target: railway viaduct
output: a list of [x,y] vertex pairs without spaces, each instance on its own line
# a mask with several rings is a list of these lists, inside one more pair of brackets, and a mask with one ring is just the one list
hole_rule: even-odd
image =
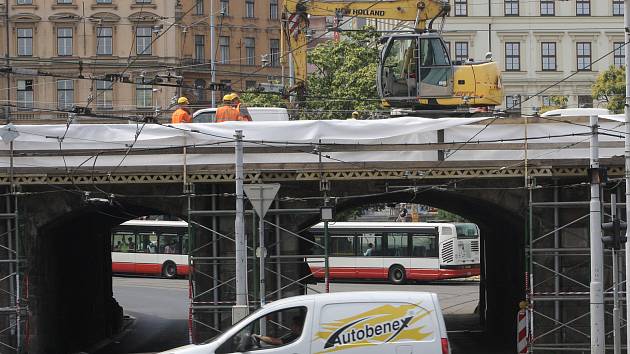
[[[588,265],[574,257],[568,260],[546,255],[537,262],[551,272],[534,269],[526,247],[534,236],[554,233],[556,247],[588,247],[588,218],[570,222],[585,211],[581,208],[533,209],[532,202],[579,202],[588,200],[587,170],[588,128],[582,124],[540,121],[529,123],[528,159],[524,159],[523,127],[516,121],[402,121],[401,131],[384,132],[376,123],[316,123],[288,122],[287,132],[311,131],[309,139],[284,138],[273,124],[248,127],[236,122],[220,127],[169,128],[164,126],[104,125],[76,126],[5,126],[1,131],[18,133],[2,142],[0,183],[5,187],[2,215],[1,289],[2,352],[56,353],[81,351],[117,331],[120,325],[122,310],[112,297],[110,229],[118,223],[144,215],[165,214],[192,221],[194,236],[190,252],[197,265],[192,279],[195,289],[195,322],[199,341],[230,324],[229,307],[233,302],[233,269],[234,185],[234,129],[244,129],[245,139],[245,183],[281,183],[280,192],[266,219],[275,226],[266,239],[277,258],[267,276],[269,300],[301,293],[309,276],[302,256],[312,251],[308,242],[294,235],[320,220],[315,212],[322,202],[321,181],[328,182],[337,214],[356,207],[385,202],[415,202],[450,211],[480,225],[482,236],[482,270],[479,311],[482,327],[504,347],[514,346],[516,305],[526,297],[526,272],[533,269],[539,289],[560,292],[555,280],[567,268],[572,279],[588,283]],[[588,304],[588,297],[568,303],[557,300],[539,304],[538,311],[551,318],[540,322],[542,327],[552,329]],[[612,137],[601,144],[611,177],[623,175],[623,142]],[[246,219],[246,233],[253,247],[256,224],[250,211]],[[566,328],[555,331],[550,343],[574,337],[574,333]],[[379,136],[345,139],[349,126],[359,136],[363,131],[378,132]],[[573,322],[569,327],[588,331],[588,322]],[[572,133],[553,140],[554,130]],[[564,220],[572,226],[555,232]],[[544,240],[543,245],[553,245],[554,239]],[[507,133],[515,142],[504,143]]]

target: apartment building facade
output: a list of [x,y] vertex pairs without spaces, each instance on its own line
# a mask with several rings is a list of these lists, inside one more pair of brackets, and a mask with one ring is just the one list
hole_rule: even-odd
[[[54,118],[63,119],[68,116],[64,112],[76,106],[89,108],[95,113],[114,116],[151,115],[157,107],[169,108],[178,88],[166,86],[170,82],[176,86],[175,79],[165,79],[179,63],[179,54],[176,46],[172,45],[178,41],[177,31],[169,27],[175,20],[176,7],[174,2],[157,0],[7,0],[0,7],[0,56],[5,73],[0,78],[0,98],[4,104],[4,117],[13,121],[20,120]],[[161,81],[165,86],[156,86],[156,77],[162,77]]]
[[[591,86],[598,74],[613,65],[620,66],[624,63],[623,0],[504,0],[498,1],[476,0],[451,0],[451,11],[444,27],[444,36],[453,61],[464,61],[470,58],[481,60],[490,52],[503,70],[504,102],[500,108],[511,110],[515,113],[531,114],[553,104],[553,96],[567,97],[567,107],[605,107],[604,103],[595,101],[591,95]],[[388,20],[368,22],[384,30],[410,30],[414,24]]]
[[[183,11],[180,34],[182,49],[181,71],[186,87],[183,92],[197,105],[206,106],[210,104],[212,92],[210,90],[211,78],[210,61],[214,57],[215,67],[215,82],[224,84],[225,90],[215,92],[216,103],[220,103],[222,95],[226,92],[232,90],[241,92],[249,89],[256,88],[265,83],[281,82],[283,78],[280,49],[281,45],[281,0],[181,0]],[[211,34],[214,30],[214,53],[211,53]],[[210,26],[210,15],[214,17],[214,27]]]

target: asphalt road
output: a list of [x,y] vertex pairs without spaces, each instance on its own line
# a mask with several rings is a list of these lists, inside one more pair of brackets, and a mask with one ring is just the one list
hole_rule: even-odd
[[[188,280],[174,280],[151,278],[133,278],[113,277],[114,295],[127,314],[135,317],[135,321],[119,339],[93,354],[155,353],[188,344],[187,322],[188,314]],[[474,312],[479,296],[477,282],[453,280],[433,283],[396,286],[382,283],[370,284],[348,283],[331,283],[331,292],[373,290],[428,291],[437,293],[444,314],[453,354],[480,354],[503,353],[487,347],[479,331],[478,320]],[[324,290],[323,283],[312,286],[311,293]]]
[[123,308],[126,315],[134,316],[135,320],[119,338],[109,345],[94,354],[145,353],[158,352],[188,344],[188,309],[189,305],[188,292],[188,280],[175,279],[140,278],[112,277],[114,296]]

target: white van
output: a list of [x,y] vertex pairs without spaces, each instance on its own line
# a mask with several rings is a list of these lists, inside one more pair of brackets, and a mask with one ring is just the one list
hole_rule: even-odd
[[[257,122],[260,121],[288,121],[289,117],[287,109],[274,107],[246,107],[253,121]],[[207,108],[198,110],[193,113],[193,123],[215,123],[215,118],[216,108]]]
[[185,346],[164,352],[174,354],[220,354],[243,353],[306,354],[343,353],[406,354],[416,353],[431,354],[450,354],[450,350],[445,326],[437,295],[433,293],[413,292],[379,292],[351,292],[298,296],[284,299],[267,304],[207,344]]

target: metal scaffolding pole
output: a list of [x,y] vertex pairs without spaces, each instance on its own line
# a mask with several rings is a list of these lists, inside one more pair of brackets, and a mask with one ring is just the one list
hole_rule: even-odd
[[[626,222],[630,222],[630,69],[630,47],[628,44],[630,41],[630,16],[627,11],[630,11],[630,0],[624,0],[624,10],[625,56],[625,68],[626,66],[625,79],[626,84],[625,95],[625,131],[626,131],[624,148],[625,164],[625,169],[624,173],[625,179],[625,188]],[[625,263],[626,285],[626,294],[630,294],[630,261],[630,242],[625,242]],[[630,320],[630,305],[626,296],[626,321]],[[627,347],[630,348],[630,326],[626,325],[627,343]],[[626,229],[626,237],[630,238],[630,228]]]
[[244,214],[243,201],[244,197],[243,186],[243,137],[242,130],[236,130],[234,135],[235,139],[235,165],[236,202],[235,233],[235,239],[236,243],[235,247],[236,289],[236,305],[233,310],[233,316],[232,321],[234,323],[246,316],[249,311],[248,307],[247,266],[247,242],[244,231]]
[[[600,192],[600,183],[599,179],[592,176],[590,188],[590,229],[591,267],[590,274],[590,322],[591,354],[605,354],[605,333],[603,287],[603,248],[601,234],[601,215]],[[592,170],[599,169],[599,165],[598,116],[590,116],[590,125],[592,130],[590,155],[590,166]]]

